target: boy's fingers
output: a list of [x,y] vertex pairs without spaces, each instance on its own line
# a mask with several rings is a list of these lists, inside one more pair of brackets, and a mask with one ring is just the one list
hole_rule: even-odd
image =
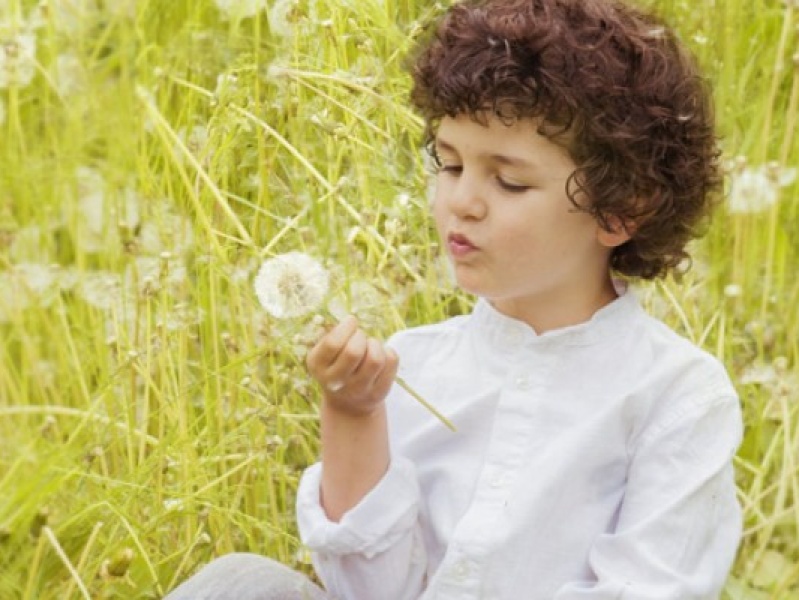
[[358,328],[358,324],[357,320],[354,316],[349,315],[336,325],[327,333],[322,338],[311,350],[308,354],[306,362],[310,368],[314,365],[327,366],[333,363],[340,352],[345,345]]
[[358,370],[368,354],[368,340],[366,335],[361,329],[357,329],[351,336],[329,366],[329,377],[335,380],[343,380],[349,377]]
[[395,351],[389,348],[385,353],[385,361],[383,366],[373,384],[374,389],[377,395],[384,397],[387,395],[396,378],[399,359]]
[[385,369],[386,363],[386,350],[382,342],[370,337],[367,341],[364,356],[356,371],[353,374],[354,382],[358,385],[367,388],[372,387]]

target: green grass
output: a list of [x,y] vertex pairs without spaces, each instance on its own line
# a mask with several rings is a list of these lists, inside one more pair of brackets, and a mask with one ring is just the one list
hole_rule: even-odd
[[[324,260],[335,276],[337,302],[358,312],[377,335],[467,310],[471,300],[451,290],[427,216],[426,184],[419,146],[421,124],[405,105],[408,84],[401,62],[420,24],[441,7],[421,0],[297,0],[251,18],[225,20],[211,0],[112,2],[63,2],[42,16],[32,81],[0,89],[0,499],[0,598],[157,598],[208,558],[237,549],[266,553],[300,569],[309,568],[294,528],[293,497],[299,474],[316,457],[316,392],[303,368],[303,353],[314,333],[300,324],[273,321],[256,304],[250,281],[262,257],[298,248]],[[641,290],[651,311],[724,361],[740,391],[746,422],[746,436],[737,458],[739,493],[746,514],[745,537],[726,591],[734,599],[792,598],[799,590],[799,281],[799,184],[780,188],[780,202],[760,214],[718,213],[688,276]],[[657,1],[713,76],[725,154],[753,165],[797,165],[799,140],[795,134],[799,96],[799,9],[774,0]],[[35,2],[11,0],[0,38],[7,49],[17,26],[32,13]]]

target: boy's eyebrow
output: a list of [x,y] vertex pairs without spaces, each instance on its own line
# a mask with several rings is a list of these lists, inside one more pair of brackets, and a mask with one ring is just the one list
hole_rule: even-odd
[[[497,163],[515,167],[534,168],[537,166],[532,162],[523,158],[496,153],[489,154],[484,152],[480,157],[485,157]],[[437,136],[435,139],[435,146],[439,149],[449,152],[457,153],[457,149],[453,145]]]

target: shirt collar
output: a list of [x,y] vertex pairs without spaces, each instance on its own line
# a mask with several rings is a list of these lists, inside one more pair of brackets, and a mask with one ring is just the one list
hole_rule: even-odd
[[622,285],[617,284],[618,297],[597,311],[588,321],[548,331],[540,335],[527,323],[500,313],[490,302],[483,298],[479,298],[472,312],[471,321],[477,334],[499,350],[512,351],[532,344],[539,345],[543,344],[560,346],[589,345],[617,338],[620,331],[624,331],[631,317],[642,310],[639,302],[633,291]]

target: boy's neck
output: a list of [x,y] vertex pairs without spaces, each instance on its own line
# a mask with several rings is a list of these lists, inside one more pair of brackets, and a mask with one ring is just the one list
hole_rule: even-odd
[[539,335],[554,330],[587,322],[597,311],[614,301],[618,295],[612,279],[609,275],[596,285],[589,288],[583,287],[570,293],[559,292],[546,297],[527,298],[522,300],[488,299],[494,308],[506,316],[525,322]]

